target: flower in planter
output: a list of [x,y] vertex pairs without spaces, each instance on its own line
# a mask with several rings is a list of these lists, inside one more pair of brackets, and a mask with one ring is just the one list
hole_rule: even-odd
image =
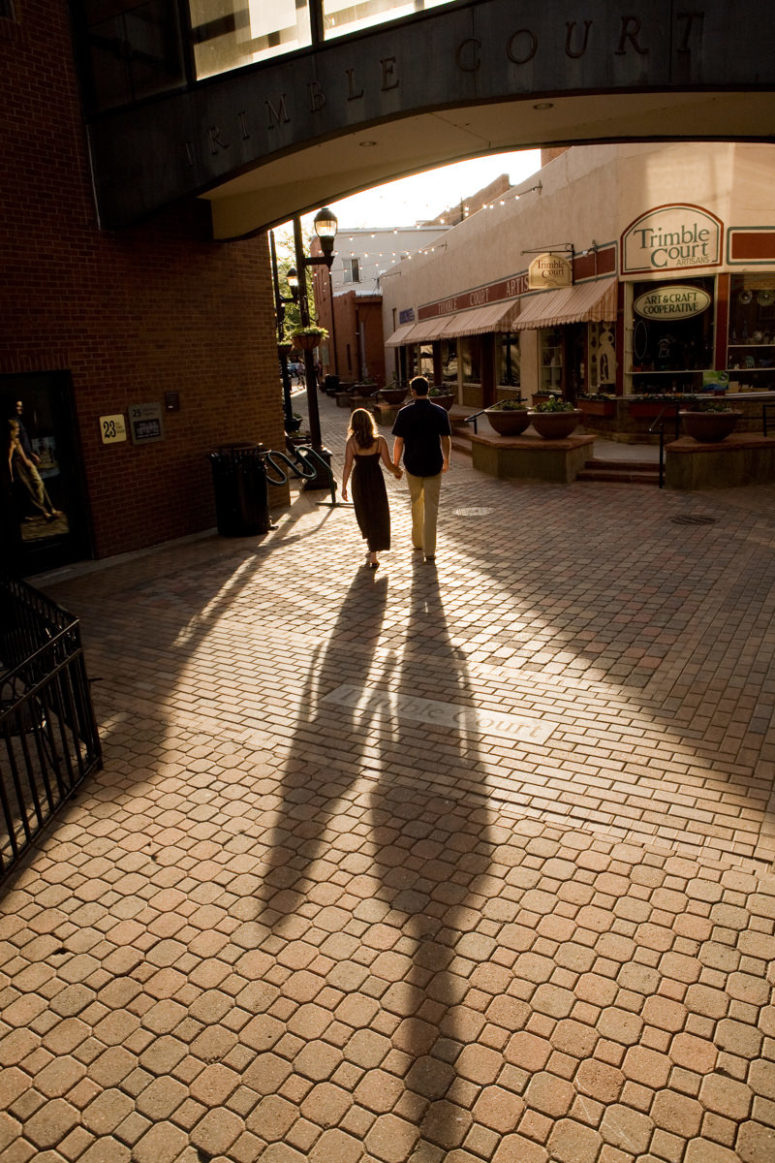
[[521,411],[526,409],[526,403],[519,398],[508,398],[497,402],[489,407],[486,411]]
[[305,348],[315,347],[326,340],[329,335],[328,331],[324,328],[317,325],[311,325],[304,328],[299,328],[294,331],[292,335],[292,340],[298,346]]
[[532,410],[541,413],[554,413],[571,412],[576,410],[574,406],[570,401],[564,400],[558,397],[552,397],[536,404]]
[[696,412],[713,413],[728,413],[733,411],[727,403],[713,400],[689,400],[687,402],[692,410]]
[[578,401],[591,401],[608,402],[615,401],[617,397],[613,394],[605,393],[590,393],[577,396]]

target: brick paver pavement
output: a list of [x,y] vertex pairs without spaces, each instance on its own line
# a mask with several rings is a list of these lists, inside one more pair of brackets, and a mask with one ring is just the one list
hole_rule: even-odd
[[[315,505],[326,494],[298,494],[271,535],[231,541],[210,536],[73,576],[46,579],[42,586],[81,618],[105,750],[106,768],[79,793],[0,902],[0,1157],[4,1163],[253,1163],[657,1163],[771,1163],[775,1157],[775,875],[773,698],[775,489],[682,495],[637,486],[520,484],[479,476],[460,458],[444,484],[438,563],[433,568],[411,554],[404,486],[391,484],[395,546],[376,575],[366,572],[351,510]],[[324,432],[339,453],[345,414],[322,400]]]

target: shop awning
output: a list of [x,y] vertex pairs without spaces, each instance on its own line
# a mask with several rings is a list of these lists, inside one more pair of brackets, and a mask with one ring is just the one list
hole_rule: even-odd
[[615,322],[617,313],[617,279],[610,278],[543,293],[523,301],[523,309],[513,325],[513,330],[535,329],[560,326],[577,322]]
[[400,325],[390,336],[385,342],[385,347],[398,347],[408,342],[406,336],[413,330],[415,323],[411,322]]
[[449,317],[440,316],[435,318],[416,323],[413,327],[410,334],[402,341],[405,343],[425,343],[440,338],[443,332],[445,322]]
[[506,303],[501,302],[455,314],[447,319],[447,322],[441,334],[443,338],[460,337],[471,335],[514,330],[513,324],[520,312],[520,305],[518,301],[512,300]]

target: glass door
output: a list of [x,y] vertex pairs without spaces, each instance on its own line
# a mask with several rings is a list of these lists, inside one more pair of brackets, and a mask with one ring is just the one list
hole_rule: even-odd
[[71,379],[67,371],[0,376],[0,405],[3,415],[5,450],[2,481],[3,540],[11,547],[11,563],[14,571],[24,576],[91,556],[88,514],[80,462],[73,404]]

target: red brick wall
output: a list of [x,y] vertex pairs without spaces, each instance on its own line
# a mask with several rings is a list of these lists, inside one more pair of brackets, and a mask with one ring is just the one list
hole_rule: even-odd
[[[73,381],[85,480],[91,507],[95,552],[98,557],[137,548],[211,527],[215,521],[208,450],[227,441],[252,439],[281,449],[284,445],[267,237],[222,245],[209,240],[209,206],[196,200],[170,209],[152,221],[119,234],[99,231],[96,221],[65,0],[18,0],[18,22],[0,21],[0,155],[4,159],[0,181],[0,374],[30,371],[70,370]],[[126,411],[130,404],[160,402],[171,389],[180,393],[180,411],[164,414],[165,440],[147,446],[101,444],[98,416]]]

